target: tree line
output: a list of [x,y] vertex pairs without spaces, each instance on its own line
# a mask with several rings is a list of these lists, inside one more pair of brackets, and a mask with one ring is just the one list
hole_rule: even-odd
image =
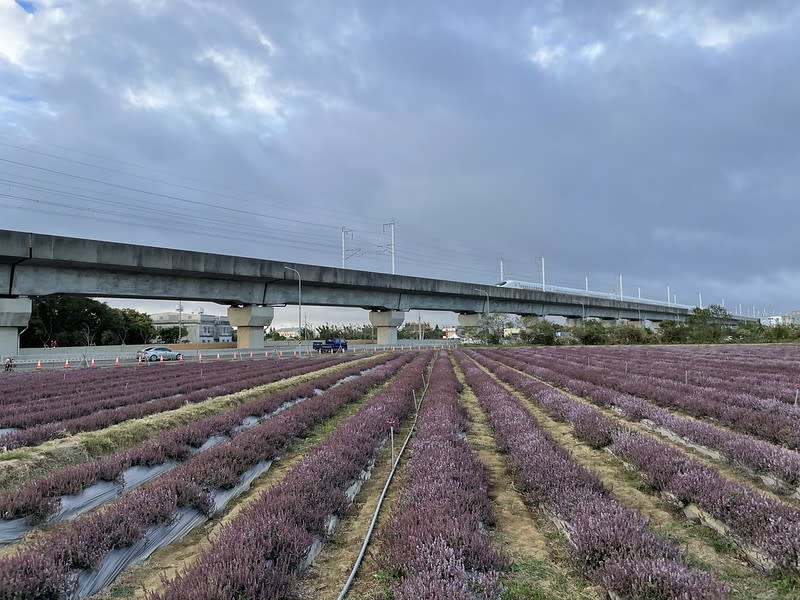
[[800,327],[789,324],[765,326],[759,322],[732,321],[730,313],[723,307],[713,304],[707,308],[696,308],[683,322],[663,321],[653,330],[645,328],[642,324],[632,323],[610,326],[599,320],[585,320],[575,327],[568,327],[538,318],[505,319],[501,316],[484,322],[482,326],[475,329],[473,335],[487,343],[498,343],[502,335],[503,327],[520,327],[519,343],[546,345],[571,344],[595,345],[608,344],[689,344],[800,342]]

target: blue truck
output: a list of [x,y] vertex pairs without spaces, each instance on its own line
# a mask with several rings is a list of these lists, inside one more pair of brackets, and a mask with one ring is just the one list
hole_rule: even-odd
[[327,338],[324,342],[320,341],[313,341],[313,349],[322,352],[346,352],[348,348],[348,345],[346,340],[342,338]]

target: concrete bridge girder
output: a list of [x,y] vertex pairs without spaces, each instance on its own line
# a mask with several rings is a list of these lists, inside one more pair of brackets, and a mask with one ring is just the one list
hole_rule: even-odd
[[261,349],[265,348],[264,335],[265,327],[270,325],[274,317],[274,308],[267,306],[249,305],[241,307],[230,306],[227,312],[230,323],[237,328],[237,348],[242,349]]

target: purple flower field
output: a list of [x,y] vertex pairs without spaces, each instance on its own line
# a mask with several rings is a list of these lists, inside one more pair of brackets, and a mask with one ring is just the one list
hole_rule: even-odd
[[148,438],[29,475],[22,484],[0,488],[0,600],[62,600],[140,597],[150,600],[336,598],[360,549],[391,464],[389,429],[395,430],[394,452],[410,434],[348,598],[367,600],[508,600],[520,598],[662,600],[787,599],[800,597],[800,411],[792,402],[800,348],[763,346],[758,348],[572,347],[393,352],[359,357],[247,361],[143,368],[79,369],[66,374],[14,374],[0,399],[0,422],[9,465],[60,437],[90,430],[99,436],[111,425],[303,374],[303,382],[247,396],[232,407],[154,432]]

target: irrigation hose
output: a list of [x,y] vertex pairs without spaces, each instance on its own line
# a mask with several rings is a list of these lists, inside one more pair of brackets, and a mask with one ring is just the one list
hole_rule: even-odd
[[354,580],[361,563],[364,557],[382,507],[387,492],[403,453],[414,431],[421,406],[427,392],[430,381],[430,372],[429,370],[428,380],[424,385],[423,391],[419,400],[411,427],[403,445],[400,449],[383,488],[382,492],[371,520],[370,525],[356,561],[346,582],[342,590],[336,600],[343,600],[346,596]]

